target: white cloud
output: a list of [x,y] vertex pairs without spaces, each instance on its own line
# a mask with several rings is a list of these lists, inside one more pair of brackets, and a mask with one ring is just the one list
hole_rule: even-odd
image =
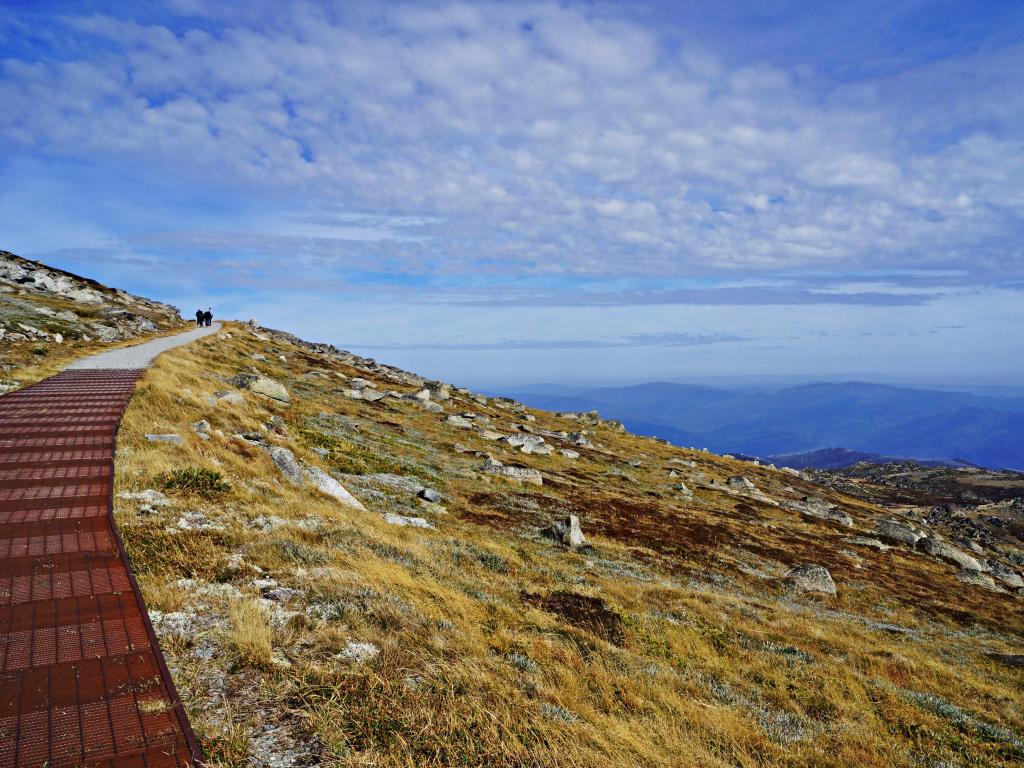
[[[218,9],[192,0],[175,0],[168,7],[184,15],[173,28],[103,16],[63,18],[80,43],[31,63],[13,58],[3,60],[0,99],[11,118],[0,125],[0,140],[15,152],[126,164],[134,170],[193,184],[231,181],[253,196],[286,197],[291,207],[329,202],[351,210],[443,220],[429,231],[432,255],[398,251],[410,266],[451,272],[682,275],[703,271],[951,266],[974,270],[997,262],[1009,275],[1024,272],[1019,243],[1024,212],[1024,145],[1019,126],[1024,97],[1013,93],[1007,67],[1024,64],[1022,46],[924,64],[883,81],[847,84],[826,94],[808,92],[798,74],[769,66],[730,69],[712,54],[690,45],[677,52],[659,30],[616,14],[615,7],[575,8],[551,2],[406,4],[345,17],[340,9],[297,2],[270,15]],[[942,91],[943,77],[957,89]]]

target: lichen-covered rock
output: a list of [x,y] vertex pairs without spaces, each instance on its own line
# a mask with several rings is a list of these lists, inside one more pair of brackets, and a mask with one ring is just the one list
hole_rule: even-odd
[[384,515],[385,522],[392,525],[416,527],[427,529],[433,529],[435,526],[424,518],[418,517],[413,517],[390,513]]
[[241,389],[246,389],[255,393],[284,404],[290,404],[291,400],[288,390],[279,382],[269,377],[259,374],[248,372],[241,372],[230,379],[230,383]]
[[823,566],[811,564],[805,564],[796,567],[789,571],[785,577],[786,582],[802,592],[819,593],[836,596],[836,586],[829,571]]

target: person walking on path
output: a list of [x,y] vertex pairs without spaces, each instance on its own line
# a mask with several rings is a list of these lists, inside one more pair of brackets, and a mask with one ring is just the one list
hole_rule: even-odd
[[207,327],[211,326],[213,316],[212,313],[212,308],[208,308],[203,314],[203,318],[204,322]]
[[201,309],[197,309],[195,314],[197,327],[201,327],[204,325],[204,321],[205,317],[204,313]]

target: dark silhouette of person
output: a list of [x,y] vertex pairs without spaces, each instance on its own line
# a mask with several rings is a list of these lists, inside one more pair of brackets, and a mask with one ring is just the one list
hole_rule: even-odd
[[203,319],[204,323],[207,327],[211,326],[213,317],[212,312],[212,308],[208,308],[203,314]]
[[203,326],[205,317],[204,313],[201,309],[197,309],[195,314],[197,327]]

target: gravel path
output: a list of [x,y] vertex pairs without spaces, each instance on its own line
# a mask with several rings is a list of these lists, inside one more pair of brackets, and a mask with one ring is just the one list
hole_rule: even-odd
[[164,337],[130,347],[108,351],[77,360],[68,366],[67,370],[114,369],[145,369],[161,353],[219,331],[222,324],[214,322],[210,327],[197,327],[189,331],[172,336]]

